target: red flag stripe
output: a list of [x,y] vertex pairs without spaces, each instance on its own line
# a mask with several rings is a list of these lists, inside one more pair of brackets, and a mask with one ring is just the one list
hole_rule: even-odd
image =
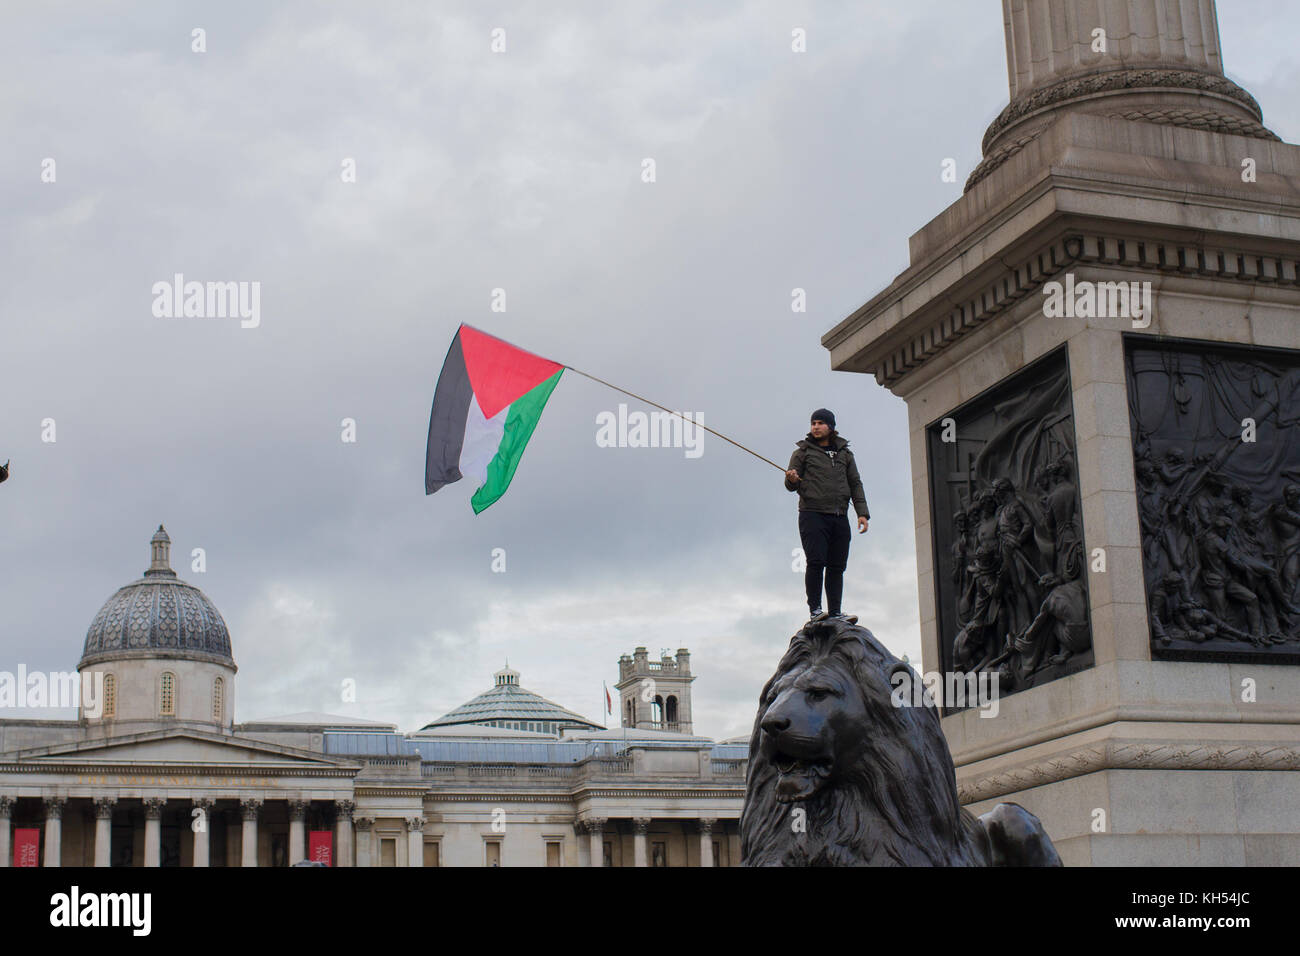
[[475,397],[484,416],[490,419],[502,409],[552,376],[565,366],[518,348],[509,343],[462,323],[459,334],[465,365]]

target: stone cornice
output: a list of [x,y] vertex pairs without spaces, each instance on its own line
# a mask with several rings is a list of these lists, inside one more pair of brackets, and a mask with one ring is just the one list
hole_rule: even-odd
[[1056,238],[997,277],[954,303],[945,298],[946,311],[933,322],[925,321],[921,329],[898,340],[873,363],[877,383],[890,387],[955,341],[1000,314],[1026,296],[1039,291],[1045,283],[1074,265],[1096,265],[1154,273],[1165,273],[1294,287],[1300,284],[1300,251],[1285,257],[1264,254],[1241,245],[1141,238],[1130,235],[1075,232]]
[[573,800],[590,798],[619,799],[631,797],[646,798],[670,798],[679,799],[686,797],[693,799],[731,799],[744,795],[745,789],[744,784],[728,789],[713,788],[705,789],[669,789],[649,787],[642,787],[622,789],[585,789],[573,792]]
[[959,800],[964,804],[977,802],[1095,772],[1112,769],[1247,770],[1300,770],[1300,745],[1239,744],[1233,743],[1213,744],[1159,741],[1110,741],[1086,746],[1073,751],[983,775],[977,774],[958,782]]
[[470,791],[425,791],[425,798],[436,804],[447,802],[452,803],[482,803],[486,802],[497,803],[572,803],[572,794],[565,792],[528,792],[506,793],[495,791],[474,792]]
[[425,797],[429,792],[426,787],[405,785],[399,786],[377,786],[370,784],[359,785],[354,788],[354,796],[359,799],[363,797],[381,798],[386,797]]
[[235,674],[239,670],[230,657],[219,654],[193,649],[145,648],[126,648],[95,652],[85,656],[78,662],[78,671],[89,668],[93,669],[96,665],[126,660],[175,660],[217,665]]

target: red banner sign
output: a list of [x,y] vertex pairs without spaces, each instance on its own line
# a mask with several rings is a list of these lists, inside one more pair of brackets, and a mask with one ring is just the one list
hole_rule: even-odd
[[315,862],[322,862],[329,866],[333,866],[332,857],[332,832],[328,830],[311,830],[309,834],[309,848],[308,859]]
[[39,867],[40,828],[17,828],[14,830],[13,867]]

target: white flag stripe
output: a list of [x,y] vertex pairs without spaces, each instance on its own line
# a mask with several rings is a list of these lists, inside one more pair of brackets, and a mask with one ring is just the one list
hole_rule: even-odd
[[504,425],[511,406],[506,406],[490,419],[486,419],[475,396],[471,396],[467,417],[464,441],[459,464],[463,476],[478,478],[477,488],[485,485],[488,465],[499,449],[504,433]]

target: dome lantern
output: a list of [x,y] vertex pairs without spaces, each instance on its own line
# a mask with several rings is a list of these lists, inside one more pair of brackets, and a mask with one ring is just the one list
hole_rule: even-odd
[[170,539],[161,523],[158,529],[151,539],[151,564],[149,569],[144,573],[146,577],[158,575],[176,578],[176,573],[171,569],[169,559]]

